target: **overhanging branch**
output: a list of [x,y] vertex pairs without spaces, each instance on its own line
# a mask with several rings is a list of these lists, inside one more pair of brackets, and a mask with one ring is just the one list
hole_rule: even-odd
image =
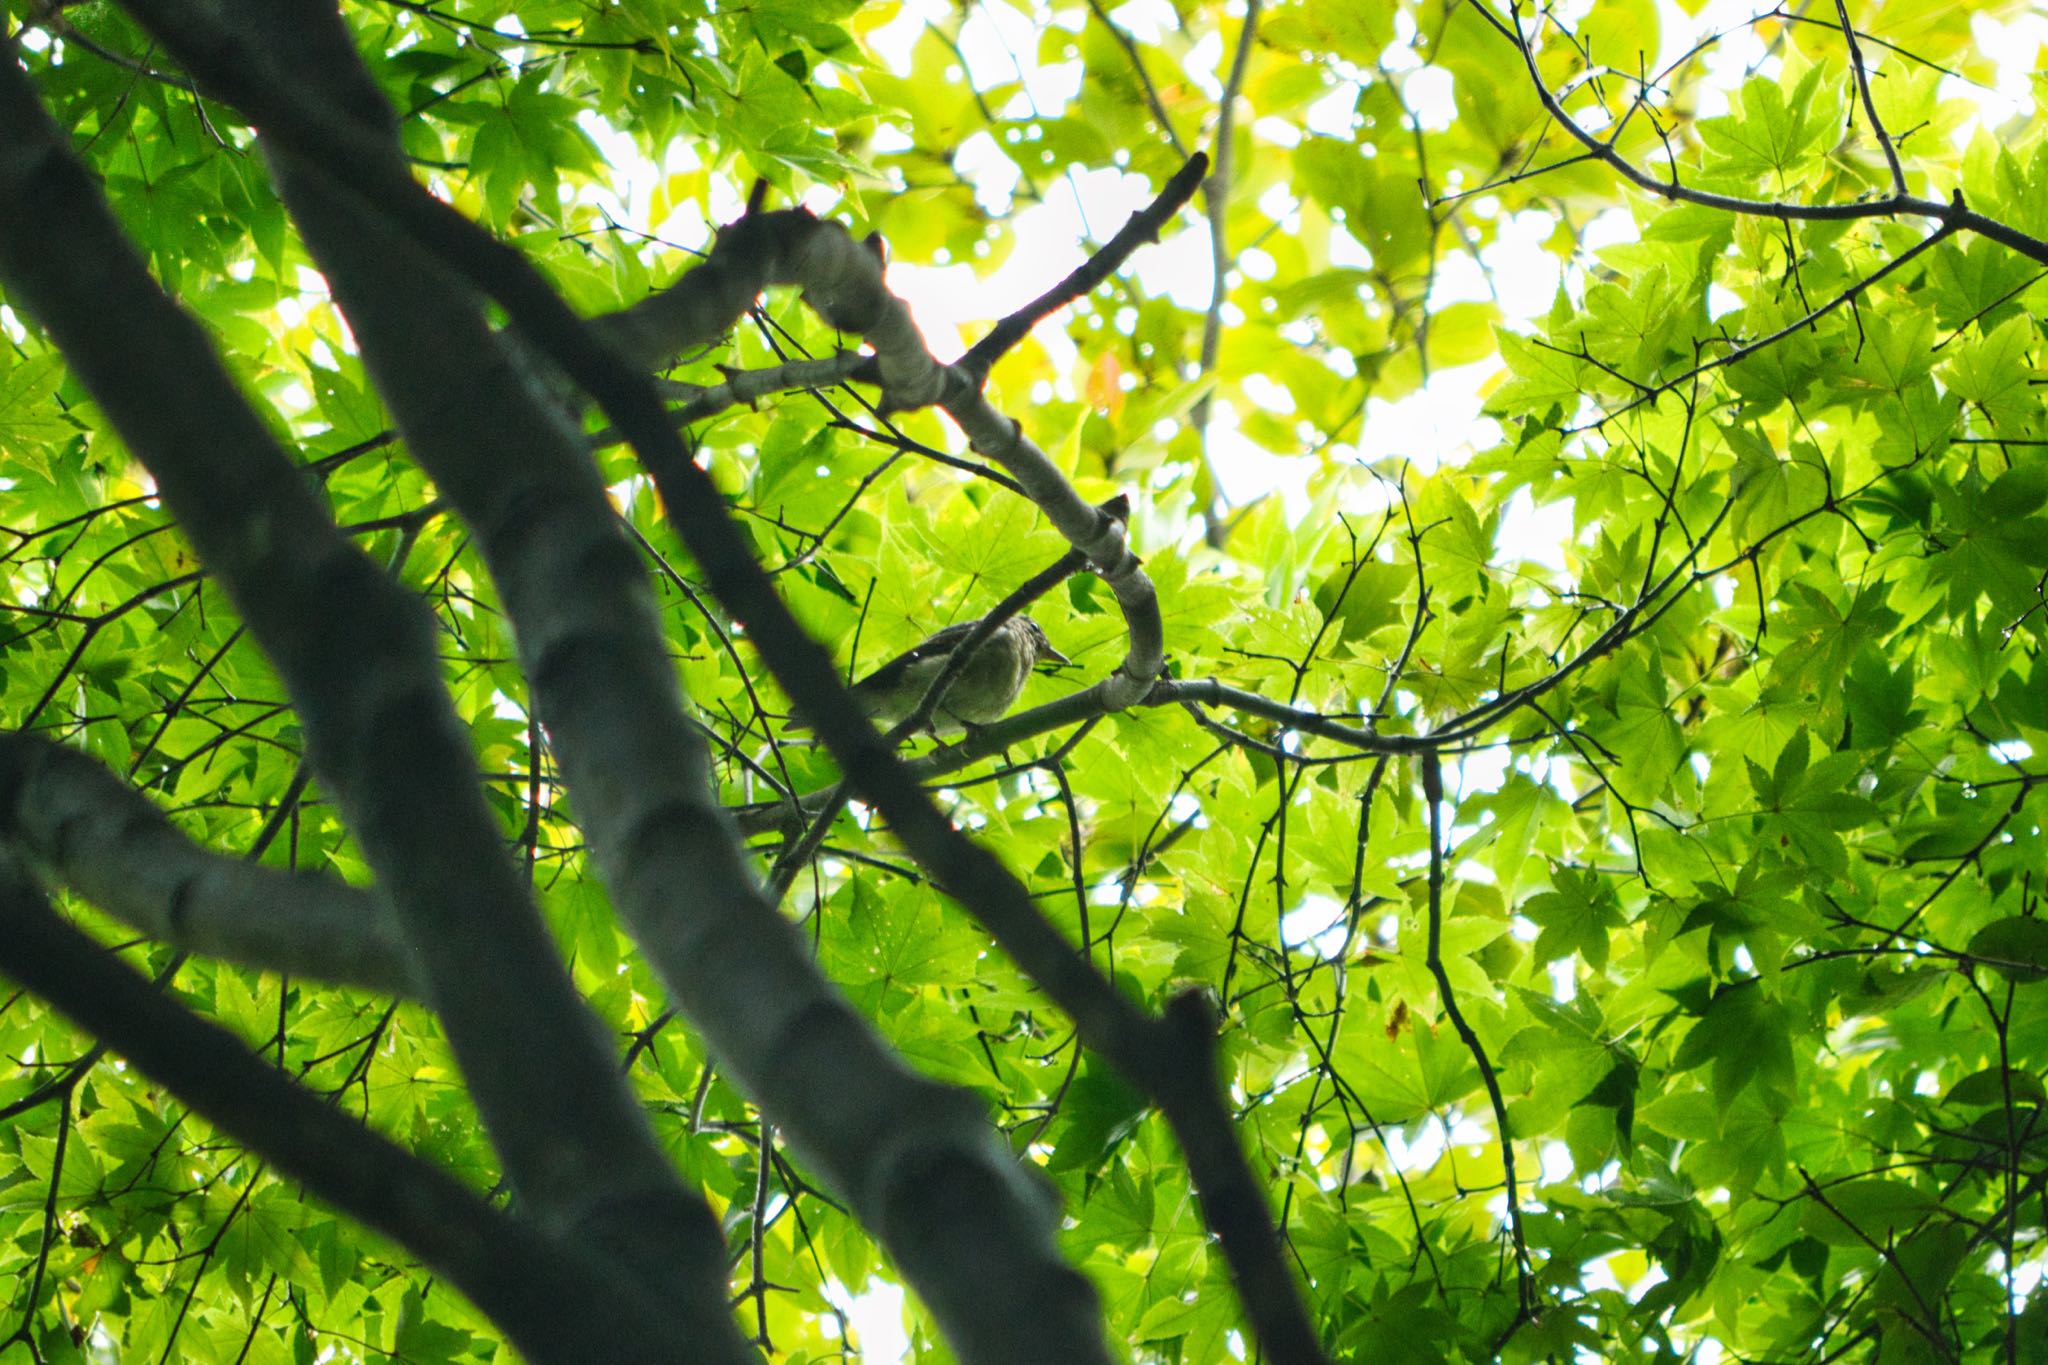
[[[506,351],[522,341],[489,328],[474,291],[361,198],[339,190],[323,166],[264,135],[283,195],[348,318],[371,374],[405,431],[409,447],[472,530],[514,629],[532,699],[619,917],[716,1058],[897,1259],[966,1361],[1105,1360],[1099,1306],[1089,1283],[1060,1257],[1047,1193],[998,1141],[975,1097],[912,1072],[820,972],[808,945],[763,894],[711,790],[705,745],[687,717],[645,575],[581,438],[532,367]],[[819,228],[808,213],[757,214],[723,231],[708,258],[661,298],[693,327],[729,329],[765,282],[764,274]],[[332,10],[277,19],[263,0],[229,6],[290,87],[330,107],[372,116],[382,101],[355,57],[307,51],[307,28],[342,28]],[[378,134],[385,165],[401,165],[387,112],[355,121]],[[702,1274],[722,1313],[726,1287],[722,1260]],[[953,1211],[943,1220],[923,1216],[935,1204]],[[802,374],[824,380],[837,361]]]
[[[678,1359],[674,1346],[651,1333],[647,1324],[658,1322],[616,1277],[485,1202],[477,1193],[318,1099],[257,1057],[233,1034],[184,1010],[99,945],[54,914],[11,856],[0,851],[0,970],[53,1005],[187,1105],[327,1202],[404,1246],[474,1300],[534,1362],[574,1365],[596,1358],[649,1362]],[[579,1303],[578,1313],[560,1311],[564,1301]]]
[[0,838],[11,840],[79,894],[151,937],[186,951],[253,967],[417,998],[420,988],[392,911],[377,894],[324,874],[286,871],[215,853],[186,839],[147,798],[86,755],[33,735],[0,735]]
[[[479,789],[469,742],[443,686],[430,625],[422,604],[340,536],[323,502],[224,369],[200,327],[159,288],[46,112],[10,46],[0,57],[0,276],[13,303],[40,322],[136,456],[151,470],[164,501],[277,667],[305,727],[309,756],[340,805],[404,928],[407,946],[512,1180],[541,1225],[575,1232],[616,1257],[616,1268],[668,1307],[669,1327],[702,1335],[707,1359],[739,1362],[751,1357],[716,1297],[717,1317],[692,1319],[675,1290],[679,1265],[722,1262],[722,1241],[707,1208],[689,1202],[630,1089],[616,1073],[609,1039],[574,989]],[[515,1036],[503,1024],[516,1016],[529,1024]]]
[[1673,202],[1688,203],[1741,215],[1792,221],[1836,222],[1908,216],[1928,217],[1950,231],[1967,231],[1993,240],[2041,264],[2048,265],[2048,242],[1967,207],[1959,191],[1948,203],[1898,191],[1880,198],[1837,203],[1805,203],[1788,200],[1759,200],[1698,189],[1680,182],[1675,164],[1668,176],[1659,176],[1627,159],[1610,140],[1595,135],[1570,115],[1539,71],[1533,43],[1522,30],[1519,0],[1509,4],[1510,23],[1484,4],[1474,0],[1471,6],[1492,28],[1514,46],[1532,86],[1547,113],[1596,160],[1606,165],[1639,189]]

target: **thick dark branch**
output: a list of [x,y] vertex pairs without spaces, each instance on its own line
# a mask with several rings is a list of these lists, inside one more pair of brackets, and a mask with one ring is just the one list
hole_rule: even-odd
[[[683,446],[652,383],[589,330],[520,254],[425,192],[358,132],[305,108],[266,72],[260,53],[171,0],[129,0],[128,6],[201,82],[235,101],[278,145],[318,163],[503,306],[523,335],[586,391],[639,452],[713,591],[747,628],[763,659],[861,792],[883,812],[911,852],[990,932],[1047,994],[1074,1018],[1083,1038],[1159,1102],[1182,1142],[1197,1190],[1236,1209],[1237,1191],[1257,1188],[1213,1076],[1190,1086],[1177,1031],[1134,1007],[1041,913],[1030,893],[995,856],[953,827],[868,722],[845,688],[828,652],[804,634],[730,517],[719,489]],[[864,333],[875,344],[886,387],[895,387],[894,365],[922,402],[940,396],[980,450],[1006,464],[1116,591],[1132,627],[1132,651],[1117,674],[1099,684],[1126,705],[1150,689],[1162,654],[1156,600],[1116,526],[1083,501],[1011,420],[917,364],[908,350],[923,347],[901,304],[882,287],[878,258],[860,269],[858,244],[824,224],[795,263],[810,301],[830,323]],[[1255,1236],[1239,1216],[1216,1224],[1241,1295],[1270,1359],[1286,1363],[1324,1360],[1266,1209],[1260,1208]]]
[[[286,200],[346,313],[372,374],[405,431],[409,446],[473,531],[516,631],[522,668],[614,906],[722,1065],[886,1244],[967,1360],[1102,1359],[1100,1312],[1090,1284],[1059,1257],[1053,1204],[995,1136],[976,1097],[912,1073],[819,971],[809,946],[763,894],[712,791],[707,753],[685,710],[645,574],[576,430],[553,406],[546,381],[488,327],[473,289],[357,196],[340,192],[323,165],[280,148],[264,133]],[[665,305],[713,334],[729,329],[767,281],[767,268],[821,228],[807,213],[759,214],[724,230],[709,259],[664,294]],[[308,28],[341,28],[332,10],[273,20],[269,0],[228,4],[293,87],[334,107],[367,109],[377,97],[353,53],[324,62],[303,50]],[[703,1314],[725,1312],[722,1245],[713,1246],[688,1282]],[[399,149],[384,123],[382,157],[395,166]],[[951,1210],[942,1220],[924,1216],[934,1204]]]
[[799,209],[749,214],[720,233],[709,255],[678,282],[620,312],[595,319],[589,324],[595,334],[642,372],[665,367],[680,353],[722,338],[770,282],[788,283],[786,263],[792,251],[799,249],[817,223],[810,213]]
[[545,1226],[578,1231],[616,1252],[635,1240],[665,1242],[657,1261],[679,1259],[674,1222],[620,1211],[633,1202],[667,1211],[681,1189],[632,1092],[616,1074],[611,1041],[576,992],[477,784],[469,738],[444,689],[431,625],[423,605],[340,536],[325,505],[220,364],[201,329],[158,288],[8,50],[0,63],[0,276],[13,303],[40,321],[132,451],[150,470],[167,505],[279,670],[306,730],[308,756],[339,803],[403,926],[409,951],[514,1184]]
[[534,1362],[671,1361],[686,1358],[676,1344],[651,1336],[646,1324],[658,1321],[617,1279],[523,1223],[492,1208],[476,1193],[288,1081],[226,1030],[189,1013],[51,911],[12,857],[0,852],[0,971],[43,998],[198,1113],[333,1206],[402,1245],[471,1298]]

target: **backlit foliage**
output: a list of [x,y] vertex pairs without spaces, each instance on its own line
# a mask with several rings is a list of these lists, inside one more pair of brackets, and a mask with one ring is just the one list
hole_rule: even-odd
[[[1152,248],[997,364],[988,393],[1094,502],[1130,495],[1132,543],[1160,593],[1171,679],[1218,681],[1275,707],[1162,703],[1051,730],[931,778],[956,820],[1030,883],[1045,914],[1135,1001],[1214,992],[1228,1099],[1333,1359],[2046,1361],[2048,966],[2040,783],[2048,779],[2048,442],[2037,317],[2048,307],[2048,151],[2037,115],[1980,109],[2010,4],[1851,3],[1845,20],[1829,7],[1693,19],[1642,0],[1515,11],[1409,0],[861,7],[848,0],[455,0],[346,7],[423,178],[526,253],[586,315],[624,307],[685,269],[755,182],[884,241],[893,263],[1004,280],[987,323],[1078,264],[1054,224],[1105,240],[1196,150],[1230,139],[1216,179]],[[894,1275],[871,1239],[764,1135],[614,921],[537,724],[489,578],[390,424],[238,118],[194,93],[116,6],[7,2],[23,60],[162,282],[195,313],[319,482],[340,525],[433,605],[448,684],[474,732],[478,767],[566,952],[676,1160],[726,1217],[741,1318],[788,1361],[843,1359],[852,1304]],[[0,1032],[0,1361],[492,1360],[499,1337],[467,1303],[185,1113],[25,995],[5,996]],[[300,732],[275,678],[62,361],[18,313],[0,309],[0,722],[82,746],[213,849],[362,881],[367,872],[318,785],[303,786]],[[919,1069],[972,1089],[1064,1200],[1063,1249],[1101,1288],[1109,1336],[1139,1362],[1254,1359],[1250,1337],[1169,1130],[857,804],[785,893],[824,969]],[[1067,549],[1031,504],[992,480],[939,413],[880,413],[860,384],[730,409],[692,435],[787,601],[855,673],[994,602]],[[173,955],[72,901],[66,909],[291,1076],[485,1190],[496,1162],[432,1019],[412,1005]],[[782,695],[704,589],[626,447],[596,454],[647,558],[679,670],[766,872],[784,846],[762,803],[832,786],[831,760],[784,733]],[[1074,668],[1031,683],[1026,706],[1102,677],[1125,649],[1115,601],[1083,574],[1032,608]],[[840,344],[791,293],[772,293],[726,344],[685,356],[669,377],[699,384]],[[1436,900],[1422,747],[1443,764]],[[917,1359],[945,1358],[913,1297],[903,1319]],[[1616,161],[1699,195],[1676,204],[1625,181]],[[1348,724],[1354,736],[1310,734],[1279,707]],[[1515,311],[1547,271],[1559,282],[1546,312]],[[1208,311],[1213,232],[1225,293]],[[980,334],[929,336],[942,360]]]

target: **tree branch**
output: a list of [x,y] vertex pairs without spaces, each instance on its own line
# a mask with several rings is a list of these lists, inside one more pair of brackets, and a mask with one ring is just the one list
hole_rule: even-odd
[[14,858],[0,851],[0,970],[57,1007],[79,1027],[108,1044],[151,1080],[327,1202],[405,1247],[473,1300],[536,1365],[581,1365],[596,1358],[653,1363],[680,1359],[675,1345],[648,1330],[663,1317],[649,1312],[621,1280],[523,1222],[492,1208],[475,1192],[288,1081],[226,1030],[189,1013],[50,910]]
[[983,381],[995,362],[1026,337],[1039,321],[1091,292],[1113,274],[1140,245],[1158,241],[1161,230],[1191,198],[1210,165],[1206,154],[1197,150],[1161,190],[1152,203],[1132,216],[1122,229],[1063,280],[1000,321],[957,362],[959,368],[974,382]]
[[[1209,227],[1212,294],[1204,318],[1197,378],[1214,375],[1220,351],[1223,310],[1226,304],[1231,260],[1227,245],[1227,213],[1233,178],[1236,98],[1242,86],[1261,11],[1262,0],[1248,0],[1231,69],[1220,93],[1215,142],[1214,168],[1204,188],[1204,205]],[[1227,534],[1221,512],[1222,500],[1208,446],[1208,436],[1214,388],[1203,391],[1189,414],[1202,464],[1203,476],[1208,485],[1202,508],[1205,541],[1213,548],[1221,549]]]
[[1492,27],[1516,47],[1531,82],[1547,113],[1596,159],[1612,168],[1630,183],[1658,197],[1739,214],[1791,221],[1844,221],[1905,216],[1927,216],[1954,231],[1970,231],[1997,242],[2037,262],[2048,265],[2048,242],[1966,207],[1959,193],[1947,203],[1897,192],[1884,198],[1844,203],[1818,204],[1750,199],[1687,187],[1678,181],[1675,164],[1669,178],[1661,178],[1627,160],[1613,145],[1589,132],[1566,112],[1537,69],[1534,49],[1520,30],[1520,4],[1509,5],[1516,22],[1512,26],[1476,0],[1471,7]]
[[421,992],[392,909],[376,895],[326,875],[272,868],[209,851],[182,835],[148,799],[84,754],[30,734],[0,735],[0,839],[11,840],[79,894],[144,933],[182,950],[248,966],[413,997]]
[[1847,11],[1845,0],[1834,0],[1842,32],[1847,46],[1856,85],[1874,136],[1886,160],[1894,193],[1903,197],[1907,192],[1906,178],[1894,142],[1888,133],[1876,109],[1856,30]]
[[[1426,802],[1429,846],[1426,964],[1436,983],[1445,1012],[1478,1068],[1494,1114],[1502,1153],[1508,1224],[1516,1265],[1518,1312],[1515,1327],[1537,1311],[1536,1291],[1519,1198],[1512,1130],[1506,1105],[1492,1062],[1460,1006],[1443,962],[1441,950],[1443,908],[1444,856],[1441,825],[1444,796],[1440,758],[1433,752],[1422,756],[1423,791]],[[1511,1325],[1502,1340],[1516,1329]]]
[[[1062,581],[1085,567],[1085,558],[1072,550],[1017,588],[992,607],[954,647],[915,708],[892,727],[884,740],[894,745],[923,729],[937,704],[981,646],[1003,624]],[[800,837],[793,839],[778,859],[768,878],[770,894],[779,901],[800,869],[816,854],[852,792],[851,782],[844,778],[827,791],[814,807],[806,804],[796,814],[809,820]],[[1122,498],[1124,515],[1128,515],[1128,502]],[[788,814],[787,803],[781,809]]]
[[323,503],[224,370],[197,324],[160,291],[36,96],[10,45],[0,63],[0,276],[13,303],[38,319],[158,486],[164,501],[279,670],[305,728],[309,758],[341,806],[405,931],[407,946],[512,1181],[542,1223],[604,1247],[670,1310],[669,1328],[699,1335],[709,1358],[737,1362],[752,1358],[722,1307],[710,1320],[673,1305],[678,1266],[707,1262],[722,1276],[722,1237],[707,1208],[687,1199],[631,1090],[616,1072],[610,1039],[575,991],[477,785],[469,740],[444,689],[424,606],[341,537]]
[[[205,86],[231,97],[277,145],[316,162],[504,307],[523,335],[580,385],[631,441],[655,479],[665,507],[716,594],[745,625],[771,671],[860,790],[879,807],[912,853],[1075,1021],[1084,1039],[1159,1101],[1182,1144],[1202,1197],[1227,1201],[1254,1181],[1214,1078],[1193,1089],[1182,1076],[1183,1050],[1170,1026],[1132,1006],[1040,913],[1029,892],[994,855],[970,841],[941,814],[852,702],[828,653],[802,631],[733,523],[715,484],[689,457],[651,383],[585,327],[516,249],[496,240],[415,183],[358,132],[302,106],[236,34],[197,18],[174,0],[127,0],[127,5]],[[835,225],[821,223],[793,264],[812,305],[833,325],[861,332],[874,344],[885,391],[922,403],[939,398],[982,452],[1006,466],[1116,592],[1131,627],[1131,649],[1122,667],[1096,687],[1122,706],[1149,691],[1163,654],[1156,600],[1116,524],[1082,501],[1047,458],[974,390],[950,394],[903,307],[882,288],[879,258]],[[1276,1362],[1322,1361],[1322,1354],[1266,1209],[1249,1236],[1243,1218],[1218,1219],[1225,1254],[1262,1344]],[[949,1152],[919,1152],[933,1161],[926,1176],[953,1169]],[[962,1213],[926,1200],[938,1218]]]
[[[372,374],[420,460],[475,534],[517,635],[521,664],[598,866],[624,923],[720,1061],[895,1255],[966,1360],[1106,1360],[1093,1288],[1059,1256],[1047,1193],[997,1140],[976,1097],[913,1073],[819,971],[808,945],[763,893],[714,797],[706,747],[686,714],[644,571],[581,440],[531,373],[488,328],[473,292],[363,201],[338,191],[322,165],[271,145],[285,199],[343,306]],[[674,312],[717,334],[729,328],[762,287],[761,265],[798,248],[817,220],[794,212],[756,216],[725,229],[709,258],[663,295]],[[332,11],[274,22],[265,2],[229,5],[295,90],[325,93],[330,107],[368,109],[376,94],[352,55],[323,63],[299,55],[300,28],[336,24]],[[375,123],[387,165],[399,164],[386,112]],[[942,1221],[924,1214],[934,1202],[952,1210]],[[723,1304],[723,1274],[711,1286]]]

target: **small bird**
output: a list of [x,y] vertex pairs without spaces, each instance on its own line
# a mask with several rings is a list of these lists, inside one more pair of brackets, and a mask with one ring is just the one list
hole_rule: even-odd
[[[1027,615],[1007,619],[977,648],[936,704],[928,724],[934,733],[956,733],[997,720],[1013,705],[1034,668],[1043,662],[1071,662],[1051,645],[1041,627]],[[979,623],[971,620],[941,629],[910,650],[886,662],[854,684],[851,691],[870,717],[884,726],[894,725],[912,713],[945,667],[951,652]]]

